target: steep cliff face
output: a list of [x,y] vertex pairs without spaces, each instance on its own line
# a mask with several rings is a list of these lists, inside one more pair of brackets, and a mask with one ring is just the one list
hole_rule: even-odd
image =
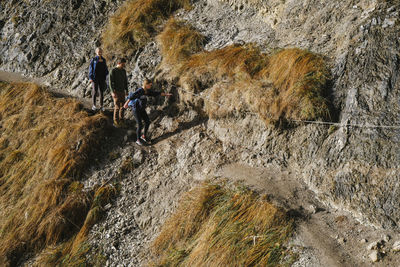
[[[291,1],[287,2],[241,1],[227,1],[237,12],[237,21],[243,21],[237,24],[229,22],[230,17],[224,4],[219,5],[210,0],[207,4],[196,4],[194,10],[182,16],[199,29],[201,33],[210,38],[206,48],[211,50],[227,44],[249,41],[257,42],[264,47],[301,47],[324,55],[331,69],[332,79],[329,90],[329,97],[333,106],[332,121],[338,123],[332,127],[290,122],[289,128],[279,131],[266,127],[250,114],[246,119],[211,120],[209,126],[226,146],[231,145],[242,152],[242,160],[246,160],[254,166],[274,161],[278,164],[293,168],[314,190],[318,191],[321,198],[341,208],[352,210],[360,220],[367,221],[380,226],[397,228],[397,224],[400,218],[395,203],[399,196],[396,189],[399,178],[399,166],[400,148],[398,144],[400,129],[386,126],[399,126],[399,40],[398,1],[379,2],[373,1],[349,2]],[[263,30],[248,30],[252,27],[243,27],[247,23],[258,25],[260,19],[265,22]],[[206,88],[203,92],[206,96],[216,88]]]
[[43,77],[47,82],[59,85],[70,93],[82,95],[83,91],[89,86],[87,71],[89,59],[95,55],[94,51],[96,47],[100,45],[100,35],[109,16],[123,1],[90,1],[74,0],[69,2],[54,0],[38,0],[36,1],[1,1],[0,6],[1,52],[0,61],[2,70],[22,73],[36,77]]
[[[166,216],[164,208],[151,208],[162,199],[168,207],[175,206],[175,196],[196,181],[214,175],[217,169],[227,163],[241,162],[256,167],[272,166],[287,169],[314,190],[325,203],[349,210],[362,221],[399,231],[400,211],[398,204],[400,193],[398,183],[400,176],[400,128],[380,127],[400,125],[400,42],[399,1],[312,1],[277,1],[202,0],[194,2],[192,10],[178,10],[175,16],[194,26],[206,39],[205,49],[209,51],[230,45],[256,42],[264,52],[276,48],[299,47],[323,55],[332,75],[328,90],[328,97],[332,106],[331,120],[335,125],[322,125],[289,121],[279,128],[268,126],[242,102],[237,104],[244,106],[243,113],[220,119],[201,120],[186,101],[182,89],[169,79],[170,69],[158,66],[161,56],[157,42],[151,42],[136,54],[129,67],[130,84],[139,84],[144,76],[154,76],[178,96],[181,105],[168,109],[169,115],[175,116],[184,109],[186,118],[158,118],[153,135],[160,136],[176,133],[179,138],[160,144],[154,160],[149,160],[137,174],[139,180],[149,186],[138,189],[141,197],[133,200],[130,180],[124,190],[126,200],[120,200],[121,206],[109,212],[111,217],[117,209],[128,209],[129,200],[135,201],[135,208],[129,211],[135,217],[145,239],[150,240]],[[34,76],[44,76],[50,82],[62,85],[69,93],[80,94],[87,86],[87,65],[96,45],[100,44],[100,34],[109,16],[123,1],[76,1],[66,6],[61,0],[47,1],[2,1],[0,18],[1,40],[0,69],[8,71],[21,72]],[[117,236],[118,230],[114,227],[119,221],[126,222],[121,216],[114,216],[104,223],[109,232]],[[214,84],[206,82],[201,94],[208,95],[215,90]],[[123,242],[129,249],[121,250],[121,254],[131,250],[131,235],[126,235]],[[182,135],[179,127],[194,127]],[[128,263],[130,253],[115,258],[115,263],[123,256]],[[137,249],[141,249],[142,243],[136,239]],[[106,248],[108,240],[103,238],[104,246]],[[164,198],[162,190],[169,191]],[[145,180],[150,172],[152,179]],[[164,176],[172,177],[165,182]]]
[[[361,126],[341,126],[331,133],[326,126],[300,126],[282,144],[290,143],[291,148],[285,149],[283,145],[278,147],[273,154],[283,150],[289,152],[289,162],[303,165],[303,177],[308,184],[337,204],[341,204],[364,215],[373,222],[390,227],[397,227],[400,218],[395,203],[399,196],[398,190],[400,149],[398,142],[400,135],[399,128],[377,128],[373,126],[386,126],[399,125],[399,100],[400,76],[399,31],[398,11],[400,7],[398,1],[379,2],[375,1],[360,1],[356,2],[346,1],[302,1],[270,2],[256,1],[251,3],[257,10],[260,17],[275,29],[275,44],[282,46],[299,46],[321,53],[329,58],[333,76],[331,92],[331,98],[337,112],[338,123],[345,125],[354,124]],[[232,6],[240,10],[246,4],[240,1],[228,1]]]

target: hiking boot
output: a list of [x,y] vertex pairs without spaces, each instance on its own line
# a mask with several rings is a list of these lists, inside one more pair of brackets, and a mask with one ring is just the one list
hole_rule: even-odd
[[139,146],[143,146],[144,145],[142,141],[139,139],[137,139],[136,144],[141,145]]
[[146,135],[142,135],[140,139],[145,142],[148,143],[149,143],[148,139],[144,136]]
[[118,121],[114,120],[113,122],[113,126],[117,128],[120,127],[120,123]]
[[92,109],[93,111],[97,111],[97,107],[94,105],[93,104]]

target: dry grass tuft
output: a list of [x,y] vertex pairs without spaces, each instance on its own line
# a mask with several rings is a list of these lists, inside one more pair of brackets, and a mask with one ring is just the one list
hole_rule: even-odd
[[102,36],[103,44],[105,51],[108,56],[124,56],[133,54],[138,48],[144,46],[151,38],[155,36],[158,31],[159,26],[175,11],[181,8],[190,9],[190,0],[132,0],[127,2],[111,17],[107,26]]
[[[204,97],[209,98],[222,106],[205,101],[205,111],[212,117],[223,117],[235,112],[242,112],[246,109],[256,113],[268,123],[283,119],[326,119],[330,117],[327,101],[324,96],[329,73],[321,56],[302,49],[284,49],[269,54],[263,53],[255,44],[237,45],[231,45],[218,50],[210,51],[202,51],[200,46],[205,40],[192,28],[174,20],[170,20],[161,34],[157,38],[162,47],[163,61],[161,66],[173,79],[177,79],[180,86],[187,91],[195,93],[200,93],[206,90]],[[193,106],[204,105],[204,101],[200,101],[189,93],[181,92],[181,100]]]
[[31,252],[37,252],[47,245],[51,246],[71,238],[74,234],[78,233],[84,223],[92,201],[92,196],[88,193],[82,191],[83,186],[77,181],[89,163],[89,158],[93,156],[107,128],[107,118],[103,115],[97,115],[89,117],[76,100],[68,99],[54,99],[42,88],[34,84],[22,83],[7,84],[1,82],[0,95],[0,117],[1,121],[0,162],[0,259],[4,259],[2,264],[16,265],[24,253]]
[[35,260],[34,267],[51,266],[93,266],[88,263],[86,256],[89,252],[91,248],[86,242],[81,243],[77,250],[74,254],[70,254],[74,238],[70,240],[62,243],[56,246],[50,246],[43,251]]
[[273,103],[276,109],[275,113],[280,115],[283,114],[288,118],[301,119],[329,118],[329,110],[326,99],[323,96],[329,74],[322,57],[305,50],[297,49],[285,49],[271,55],[268,69],[262,71],[261,75],[272,81],[275,88],[279,88],[279,93]]
[[219,80],[226,78],[235,78],[245,80],[251,80],[257,73],[266,68],[269,59],[264,55],[262,55],[258,47],[253,44],[248,44],[243,46],[239,45],[232,45],[213,51],[206,51],[193,55],[184,65],[181,70],[181,73],[188,75],[196,74],[196,72],[208,72]]
[[91,208],[87,215],[83,225],[73,243],[70,253],[72,256],[78,253],[89,232],[93,225],[101,219],[104,214],[104,206],[109,203],[110,203],[113,198],[117,195],[118,191],[114,186],[110,185],[105,185],[107,186],[103,186],[96,190]]
[[[224,189],[219,186],[207,184],[190,191],[183,197],[177,211],[164,225],[161,233],[152,246],[152,251],[154,259],[149,265],[154,266],[278,266],[284,262],[284,258],[288,253],[283,246],[290,236],[293,230],[293,221],[286,216],[286,214],[250,191],[235,191]],[[254,245],[252,236],[259,236]]]
[[111,185],[106,185],[97,189],[95,193],[93,202],[89,212],[87,215],[83,225],[80,229],[79,233],[67,241],[57,245],[58,246],[48,246],[35,260],[34,266],[92,266],[93,262],[99,261],[102,263],[94,266],[103,266],[104,262],[100,255],[94,258],[93,257],[89,260],[86,256],[91,251],[91,246],[86,241],[89,232],[92,226],[102,218],[104,214],[104,206],[110,202],[115,197],[118,192],[117,188]]
[[161,45],[161,50],[163,55],[163,59],[162,63],[164,67],[168,67],[175,70],[179,70],[181,66],[180,64],[184,63],[188,58],[194,54],[202,51],[205,41],[205,37],[196,31],[193,27],[189,26],[184,23],[173,18],[168,20],[162,33],[158,37],[158,41]]

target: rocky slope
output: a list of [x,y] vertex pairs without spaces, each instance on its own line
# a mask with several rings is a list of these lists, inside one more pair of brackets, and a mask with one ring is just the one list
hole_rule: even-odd
[[91,57],[95,55],[95,48],[100,45],[100,37],[103,27],[107,23],[109,15],[113,13],[123,1],[90,1],[74,0],[67,3],[63,1],[46,1],[37,0],[33,1],[2,1],[0,5],[1,53],[0,62],[2,66],[2,70],[23,73],[29,76],[42,77],[50,84],[56,84],[62,87],[68,86],[69,93],[82,95],[89,85],[87,74],[87,65]]
[[[196,0],[191,11],[178,10],[176,17],[186,20],[207,37],[206,50],[212,50],[234,43],[256,42],[265,50],[277,47],[299,47],[324,55],[333,75],[328,94],[333,107],[332,121],[341,125],[330,126],[291,122],[281,129],[266,125],[255,115],[249,112],[236,117],[204,120],[184,105],[169,105],[160,111],[153,110],[153,137],[158,139],[154,148],[139,150],[128,142],[120,155],[136,159],[138,167],[125,180],[121,197],[109,211],[109,217],[93,230],[93,244],[109,256],[109,265],[143,264],[140,254],[158,231],[160,225],[175,207],[178,195],[200,181],[217,176],[222,165],[238,162],[256,168],[283,168],[301,182],[305,182],[326,206],[348,211],[363,223],[398,231],[400,218],[398,181],[400,177],[400,128],[378,128],[374,126],[399,125],[400,72],[399,1],[379,1],[373,0],[347,1],[280,1]],[[86,67],[108,17],[123,1],[76,1],[66,7],[62,1],[54,1],[1,2],[0,28],[1,32],[0,62],[2,70],[25,73],[34,76],[43,76],[49,82],[60,85],[71,94],[80,94],[87,88]],[[156,70],[161,58],[156,42],[150,42],[136,57],[129,67],[131,85],[139,84],[144,76],[155,76],[179,97],[180,90],[168,81],[168,70]],[[110,170],[122,163],[120,159],[88,178],[88,182],[116,175]]]
[[[212,3],[195,5],[195,9],[182,17],[193,22],[197,28],[212,40],[208,43],[214,48],[220,47],[222,37],[226,44],[246,40],[259,42],[267,47],[301,47],[325,55],[331,67],[332,77],[330,97],[335,110],[332,119],[345,126],[326,126],[294,124],[282,132],[267,128],[251,116],[243,120],[234,119],[212,121],[209,125],[224,145],[239,148],[245,146],[241,159],[255,166],[273,161],[298,171],[309,186],[319,193],[320,198],[341,208],[352,210],[360,219],[377,225],[396,229],[399,216],[395,203],[399,196],[396,189],[399,176],[399,163],[400,149],[397,143],[400,133],[399,128],[375,128],[374,126],[398,125],[399,104],[398,100],[399,78],[399,53],[397,49],[399,42],[398,2],[379,3],[372,1],[363,1],[356,3],[331,1],[326,3],[309,1],[270,2],[254,1],[250,4],[237,1],[229,1],[230,5],[239,11],[237,15],[238,24],[229,22],[226,7]],[[252,25],[258,24],[245,17],[249,16],[265,21],[263,29],[264,34],[245,26],[244,19]],[[215,25],[219,29],[224,29],[223,34],[208,25]],[[256,39],[251,38],[249,32],[255,32]],[[249,146],[251,153],[245,153]],[[247,133],[243,133],[243,129],[249,129]]]

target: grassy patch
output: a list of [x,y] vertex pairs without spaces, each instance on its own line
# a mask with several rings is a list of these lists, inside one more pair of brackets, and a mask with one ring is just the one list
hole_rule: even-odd
[[171,19],[166,25],[163,31],[157,38],[160,43],[163,57],[162,67],[184,90],[195,93],[199,93],[209,88],[204,96],[219,104],[214,104],[210,101],[199,102],[197,98],[184,92],[181,93],[183,101],[191,104],[204,106],[205,111],[212,117],[223,117],[235,112],[241,112],[246,109],[256,113],[267,122],[274,122],[282,118],[289,119],[326,119],[330,117],[327,101],[324,96],[329,73],[322,57],[308,51],[294,48],[278,50],[268,53],[262,53],[255,44],[237,45],[232,45],[213,51],[204,51],[201,46],[205,39],[192,28],[183,23]]
[[284,246],[293,231],[293,222],[286,214],[252,192],[244,190],[229,190],[216,185],[206,184],[187,193],[182,199],[177,211],[164,225],[161,233],[152,246],[153,260],[149,265],[154,266],[279,266],[284,264],[285,258],[289,254]]
[[60,242],[68,240],[74,235],[81,231],[86,224],[88,211],[93,209],[93,193],[83,191],[83,186],[78,181],[83,173],[90,163],[90,158],[94,156],[107,128],[107,118],[103,115],[89,116],[82,108],[81,104],[72,99],[55,99],[41,87],[33,84],[23,83],[13,84],[1,83],[0,94],[0,119],[1,123],[0,134],[0,264],[16,265],[23,254],[31,252],[35,253],[47,246],[54,246]]
[[83,225],[80,229],[79,233],[69,240],[56,246],[50,246],[43,251],[36,259],[34,266],[91,266],[92,262],[96,266],[102,266],[106,260],[103,255],[98,255],[94,258],[88,259],[87,256],[91,250],[91,246],[86,241],[89,232],[93,225],[103,218],[105,213],[104,206],[110,202],[115,197],[119,190],[115,186],[109,185],[100,187],[96,190],[90,210],[87,215]]
[[159,32],[159,27],[175,10],[182,8],[190,8],[190,0],[132,0],[127,2],[111,17],[102,37],[103,44],[106,54],[111,57],[116,56],[128,56],[135,52],[139,48],[145,45],[153,37]]
[[285,114],[288,118],[301,119],[329,118],[329,110],[325,98],[323,97],[325,88],[329,74],[322,57],[308,51],[299,49],[284,49],[272,55],[267,69],[261,71],[261,77],[265,77],[272,81],[275,88],[279,88],[279,93],[273,104],[276,108],[276,114]]
[[188,58],[194,54],[202,51],[205,41],[205,37],[199,33],[192,27],[184,23],[173,18],[170,18],[165,26],[163,33],[158,36],[157,39],[161,46],[161,50],[163,57],[162,64],[164,68],[168,68],[172,70],[179,70],[182,66],[181,64],[185,63]]

